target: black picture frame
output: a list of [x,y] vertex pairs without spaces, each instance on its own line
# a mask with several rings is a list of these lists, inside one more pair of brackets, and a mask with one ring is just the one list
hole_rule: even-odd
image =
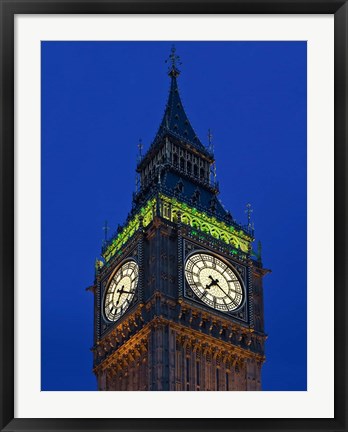
[[[348,39],[348,1],[328,0],[217,0],[189,0],[146,0],[142,1],[122,0],[72,0],[68,2],[61,0],[24,0],[18,1],[0,0],[1,92],[1,238],[0,244],[1,272],[0,303],[1,307],[0,376],[0,425],[2,431],[102,431],[199,430],[268,430],[307,431],[312,430],[347,431],[347,321],[346,314],[347,306],[346,250],[347,242],[346,223],[347,145]],[[13,323],[14,297],[14,112],[14,14],[109,14],[133,13],[143,14],[156,13],[244,14],[334,14],[335,115],[335,146],[334,150],[335,170],[335,325],[335,369],[334,392],[335,415],[333,419],[180,419],[34,419],[14,418],[14,328]]]

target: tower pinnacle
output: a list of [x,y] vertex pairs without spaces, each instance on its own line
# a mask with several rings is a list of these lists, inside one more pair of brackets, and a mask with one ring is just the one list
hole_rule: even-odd
[[176,50],[175,45],[172,45],[171,52],[168,59],[164,62],[169,63],[170,61],[171,65],[168,70],[168,75],[176,78],[177,77],[179,76],[180,72],[180,71],[177,67],[177,65],[181,65],[180,57],[177,55],[176,54]]

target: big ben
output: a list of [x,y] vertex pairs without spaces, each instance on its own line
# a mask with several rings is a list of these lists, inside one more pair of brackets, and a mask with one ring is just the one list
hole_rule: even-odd
[[262,278],[269,271],[263,268],[260,254],[253,254],[254,234],[252,224],[242,225],[224,207],[219,198],[219,186],[216,179],[215,160],[212,147],[203,145],[193,128],[184,109],[178,88],[179,70],[178,58],[173,47],[169,60],[170,91],[164,114],[154,140],[143,155],[141,142],[137,167],[137,186],[127,220],[103,246],[101,259],[97,260],[94,287],[94,333],[93,362],[99,390],[158,391],[228,391],[261,390],[261,367],[265,360],[264,349],[265,344]]

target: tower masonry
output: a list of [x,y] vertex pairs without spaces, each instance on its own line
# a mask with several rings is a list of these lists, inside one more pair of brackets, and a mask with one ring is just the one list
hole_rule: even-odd
[[264,350],[265,341],[262,278],[270,271],[262,267],[260,247],[256,255],[252,248],[254,234],[249,213],[247,226],[240,225],[221,204],[212,147],[203,145],[194,130],[185,112],[179,92],[178,83],[179,76],[178,59],[174,48],[171,53],[169,70],[170,90],[163,118],[153,142],[144,155],[140,150],[136,171],[138,180],[130,212],[124,225],[119,227],[116,234],[103,245],[101,258],[96,261],[96,273],[94,285],[94,324],[93,370],[97,378],[98,390],[169,391],[206,391],[261,390],[261,368],[265,359]]

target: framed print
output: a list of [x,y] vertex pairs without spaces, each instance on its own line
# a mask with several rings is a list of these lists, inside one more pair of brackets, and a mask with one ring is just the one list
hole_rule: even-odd
[[1,2],[2,43],[2,245],[1,430],[154,430],[229,429],[346,430],[346,418],[345,225],[347,2],[196,3],[150,2]]

